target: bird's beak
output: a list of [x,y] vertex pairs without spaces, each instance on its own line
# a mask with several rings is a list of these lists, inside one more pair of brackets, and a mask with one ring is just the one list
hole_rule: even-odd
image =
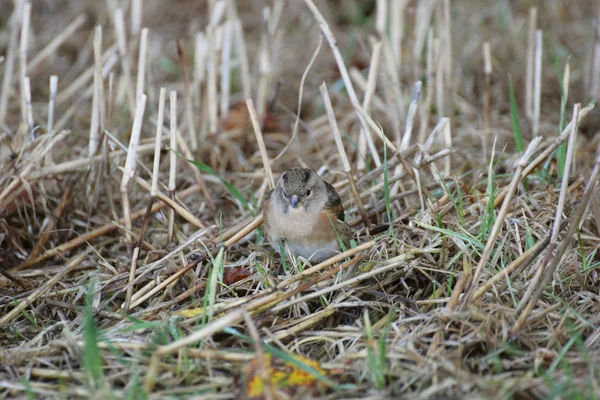
[[293,208],[297,208],[300,202],[299,200],[299,196],[297,195],[292,195],[290,199],[290,203],[292,207]]

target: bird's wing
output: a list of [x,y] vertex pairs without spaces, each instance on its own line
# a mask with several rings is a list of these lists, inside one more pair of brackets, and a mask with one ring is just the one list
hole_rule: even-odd
[[339,195],[335,189],[331,184],[326,181],[324,181],[327,191],[328,198],[325,205],[325,209],[335,215],[340,221],[344,221],[345,215],[341,199]]

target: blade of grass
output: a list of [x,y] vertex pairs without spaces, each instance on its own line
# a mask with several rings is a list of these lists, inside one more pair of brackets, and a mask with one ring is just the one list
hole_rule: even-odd
[[524,147],[522,133],[520,125],[520,121],[517,109],[517,105],[514,93],[512,78],[509,74],[509,88],[510,110],[511,122],[515,144],[517,152],[524,152]]
[[[253,212],[248,202],[238,189],[228,181],[220,177],[212,168],[205,164],[201,162],[193,160],[187,159],[186,160],[191,163],[203,172],[218,178],[231,195],[243,205],[247,209],[252,212]],[[181,158],[186,158],[179,154],[178,154]]]
[[89,385],[93,390],[91,391],[96,391],[103,387],[103,381],[104,379],[102,365],[102,359],[98,345],[98,332],[94,320],[94,314],[92,306],[93,300],[93,291],[94,285],[90,282],[86,291],[84,312],[83,317],[83,335],[84,343],[82,356],[83,360],[84,369],[87,376]]

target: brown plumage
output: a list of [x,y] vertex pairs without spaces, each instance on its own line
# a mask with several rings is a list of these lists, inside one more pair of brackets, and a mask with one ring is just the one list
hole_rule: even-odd
[[344,211],[340,197],[335,188],[310,169],[302,168],[291,168],[283,174],[266,200],[264,210],[264,223],[266,236],[272,246],[279,252],[281,242],[285,241],[287,247],[292,254],[303,257],[313,262],[320,262],[340,252],[338,238],[347,244],[352,235],[351,228],[344,221]]

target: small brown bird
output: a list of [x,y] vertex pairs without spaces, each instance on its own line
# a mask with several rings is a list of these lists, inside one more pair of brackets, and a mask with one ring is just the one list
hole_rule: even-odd
[[347,244],[352,234],[350,226],[344,222],[344,212],[342,203],[339,195],[333,186],[311,170],[306,168],[293,168],[286,171],[281,177],[274,188],[269,194],[264,207],[264,218],[265,234],[271,245],[278,252],[281,241],[285,241],[287,247],[292,254],[305,258],[314,263],[320,262],[331,257],[340,251],[338,238]]

